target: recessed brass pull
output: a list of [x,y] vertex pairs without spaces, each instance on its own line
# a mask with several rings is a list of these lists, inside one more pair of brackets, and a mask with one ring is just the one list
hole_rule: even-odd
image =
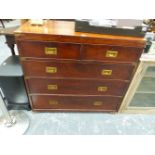
[[58,88],[58,86],[56,85],[47,85],[47,89],[50,90],[57,90]]
[[46,67],[46,73],[56,73],[57,71],[57,67]]
[[103,75],[109,76],[112,75],[112,70],[102,70],[101,73]]
[[118,51],[116,51],[108,50],[106,53],[106,57],[116,58],[118,55]]
[[92,104],[95,106],[99,106],[103,105],[103,102],[101,101],[96,101]]
[[108,89],[108,87],[106,86],[100,86],[97,88],[99,92],[106,92]]
[[45,54],[48,55],[57,55],[57,48],[53,47],[45,47]]
[[54,100],[49,100],[49,105],[58,105],[58,101]]

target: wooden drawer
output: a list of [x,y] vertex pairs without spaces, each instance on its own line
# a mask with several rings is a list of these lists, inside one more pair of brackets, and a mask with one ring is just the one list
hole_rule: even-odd
[[125,92],[128,85],[128,83],[123,81],[115,80],[97,80],[99,81],[93,80],[88,80],[62,79],[57,79],[35,78],[31,78],[26,80],[29,88],[29,93],[32,94],[72,94],[91,95],[108,95],[123,96]]
[[98,60],[103,61],[101,60],[115,61],[132,62],[136,62],[138,61],[140,56],[142,52],[142,50],[141,48],[129,47],[112,46],[101,45],[84,45],[83,50],[83,57],[84,59],[93,60]]
[[117,111],[122,100],[123,99],[118,97],[98,96],[66,96],[48,95],[34,95],[30,96],[32,102],[32,106],[34,110],[50,110],[57,111],[61,110],[68,111]]
[[19,50],[20,56],[24,57],[28,57],[45,58],[54,58],[71,59],[79,59],[80,57],[80,45],[76,44],[62,43],[46,42],[28,41],[18,41],[17,43]]
[[26,76],[36,76],[53,77],[80,78],[91,78],[110,79],[119,79],[130,80],[130,78],[132,75],[134,67],[133,65],[125,63],[95,63],[68,61],[41,61],[30,60],[26,61],[22,61],[23,66],[24,70]]

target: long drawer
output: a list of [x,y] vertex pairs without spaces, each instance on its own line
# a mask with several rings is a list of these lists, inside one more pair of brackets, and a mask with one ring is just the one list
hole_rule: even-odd
[[30,98],[32,102],[33,109],[35,110],[39,110],[62,111],[60,110],[69,111],[117,111],[122,100],[122,98],[118,97],[99,96],[95,97],[96,96],[67,96],[49,95],[31,95]]
[[19,41],[17,42],[20,54],[20,56],[25,57],[29,57],[46,58],[53,58],[70,59],[79,59],[80,57],[80,46],[79,44],[63,43],[48,42],[30,41]]
[[90,78],[109,79],[117,79],[130,80],[131,77],[133,72],[134,67],[135,66],[127,63],[95,63],[85,62],[79,61],[81,62],[69,61],[47,61],[31,60],[22,61],[22,62],[24,70],[26,76],[34,76],[53,77],[57,77],[76,78]]
[[29,88],[29,93],[32,94],[72,94],[91,95],[108,95],[123,96],[125,92],[128,85],[128,82],[126,82],[118,80],[93,80],[69,79],[55,79],[37,78],[31,78],[26,80]]
[[94,60],[103,61],[101,60],[115,61],[132,62],[137,62],[142,52],[142,50],[141,48],[131,47],[110,46],[102,45],[84,45],[83,50],[83,55],[84,59],[89,60]]

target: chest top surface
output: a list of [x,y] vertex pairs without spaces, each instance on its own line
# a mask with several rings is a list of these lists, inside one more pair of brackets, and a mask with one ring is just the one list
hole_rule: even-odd
[[40,41],[38,40],[45,41],[50,41],[69,42],[83,43],[102,44],[106,44],[128,46],[144,47],[145,41],[145,39],[141,37],[118,36],[110,35],[99,34],[87,33],[79,32],[75,32],[75,22],[73,21],[67,21],[49,20],[45,20],[43,25],[39,26],[40,25],[31,25],[30,22],[28,22],[24,24],[18,29],[15,31],[15,35],[17,40],[35,40]]

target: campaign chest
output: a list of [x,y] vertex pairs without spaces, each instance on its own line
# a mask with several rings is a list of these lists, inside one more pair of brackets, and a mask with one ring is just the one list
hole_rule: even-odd
[[44,25],[40,26],[33,26],[28,22],[20,27],[15,33],[17,45],[24,74],[25,82],[32,110],[37,111],[73,111],[116,112],[118,111],[122,101],[139,62],[139,59],[143,50],[145,42],[143,38],[95,34],[75,32],[74,28],[76,23],[69,21],[51,21],[49,20],[44,22]]

